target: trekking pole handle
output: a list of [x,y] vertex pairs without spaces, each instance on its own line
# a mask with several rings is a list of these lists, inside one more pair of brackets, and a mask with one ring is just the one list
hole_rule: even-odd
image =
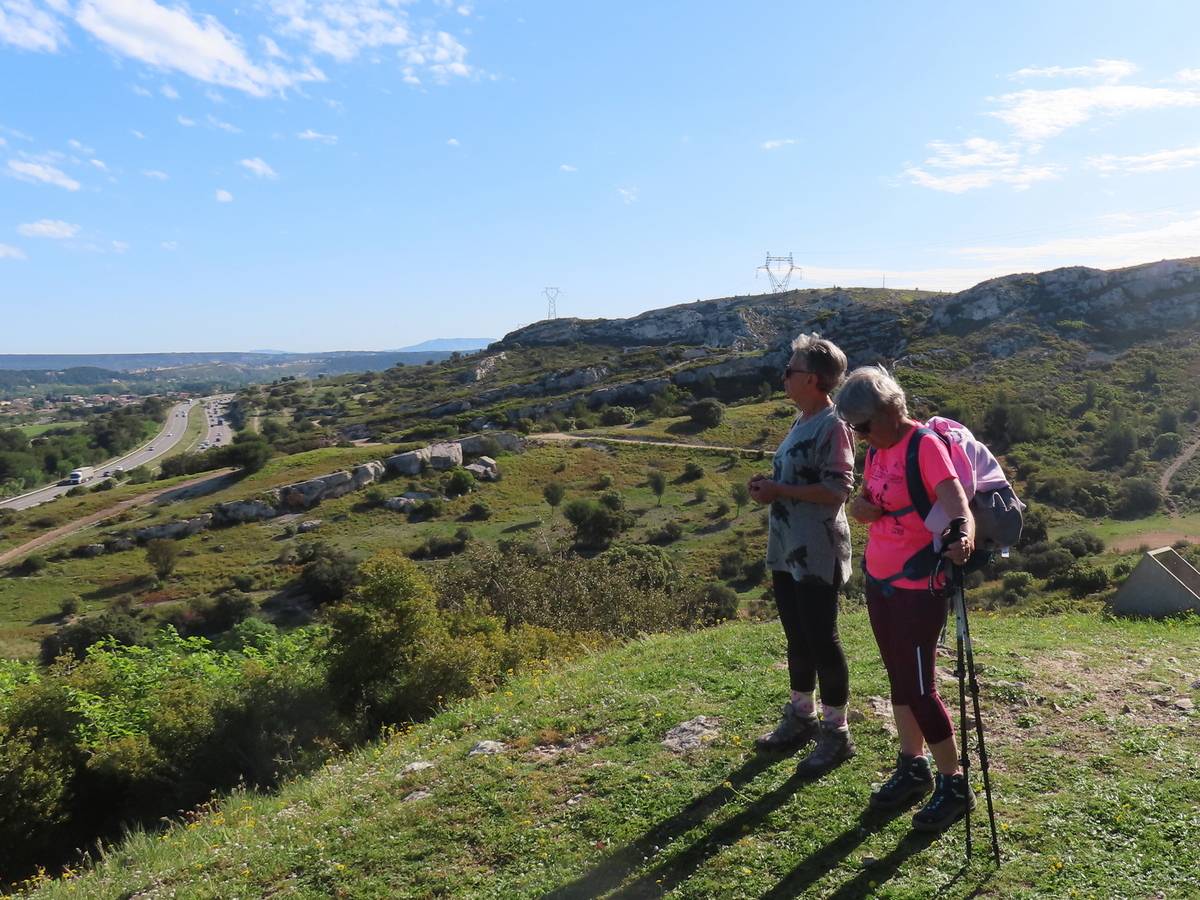
[[965,517],[956,517],[950,521],[944,534],[943,539],[943,547],[948,546],[960,540],[965,536],[967,523]]

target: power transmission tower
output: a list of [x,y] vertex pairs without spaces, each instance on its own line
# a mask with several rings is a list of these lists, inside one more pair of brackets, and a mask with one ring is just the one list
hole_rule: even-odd
[[771,256],[768,250],[765,263],[756,269],[756,278],[758,271],[765,271],[771,283],[773,292],[777,293],[787,291],[792,273],[799,273],[799,277],[803,279],[803,272],[801,268],[794,265],[793,254],[790,253],[786,256]]
[[548,302],[548,308],[547,319],[555,319],[557,311],[556,308],[556,302],[560,294],[560,289],[557,287],[545,287],[543,293]]

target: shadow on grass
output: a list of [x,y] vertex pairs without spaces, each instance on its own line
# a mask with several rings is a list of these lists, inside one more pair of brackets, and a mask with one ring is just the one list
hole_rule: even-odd
[[[661,848],[695,828],[737,796],[738,790],[781,759],[779,755],[756,755],[749,758],[721,784],[694,800],[676,814],[654,826],[644,835],[611,854],[593,869],[572,882],[546,894],[543,900],[561,900],[598,897],[612,891]],[[662,893],[686,879],[706,859],[741,837],[747,827],[759,821],[784,802],[803,782],[794,776],[781,786],[753,803],[733,819],[721,825],[686,850],[642,876],[626,888],[611,895],[615,897],[651,896]]]
[[232,485],[242,479],[242,473],[239,471],[215,476],[197,484],[177,488],[164,492],[154,502],[159,506],[178,501],[200,497],[216,492]]
[[725,530],[731,527],[733,521],[725,518],[719,520],[703,526],[696,528],[694,534],[710,534]]
[[138,575],[80,595],[83,600],[104,600],[135,592],[145,586],[145,576]]
[[514,524],[502,530],[501,533],[506,534],[510,533],[527,531],[538,527],[540,523],[537,520],[527,522]]

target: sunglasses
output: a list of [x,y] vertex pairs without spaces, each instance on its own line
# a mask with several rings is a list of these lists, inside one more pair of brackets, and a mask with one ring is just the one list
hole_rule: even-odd
[[862,435],[869,434],[871,429],[871,423],[869,419],[860,423],[847,423],[850,429],[856,433]]
[[783,370],[782,378],[786,381],[792,374],[816,374],[809,370],[798,368],[793,368],[789,366]]

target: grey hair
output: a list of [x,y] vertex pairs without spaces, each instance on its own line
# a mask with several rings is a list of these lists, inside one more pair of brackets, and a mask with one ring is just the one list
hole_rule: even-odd
[[792,357],[802,359],[806,368],[812,371],[817,377],[817,386],[827,394],[835,390],[842,381],[848,366],[847,359],[844,353],[836,344],[814,333],[800,335],[791,343]]
[[836,400],[837,413],[844,420],[853,424],[865,422],[881,410],[890,409],[905,418],[908,414],[905,392],[883,366],[865,366],[856,369],[848,376]]

